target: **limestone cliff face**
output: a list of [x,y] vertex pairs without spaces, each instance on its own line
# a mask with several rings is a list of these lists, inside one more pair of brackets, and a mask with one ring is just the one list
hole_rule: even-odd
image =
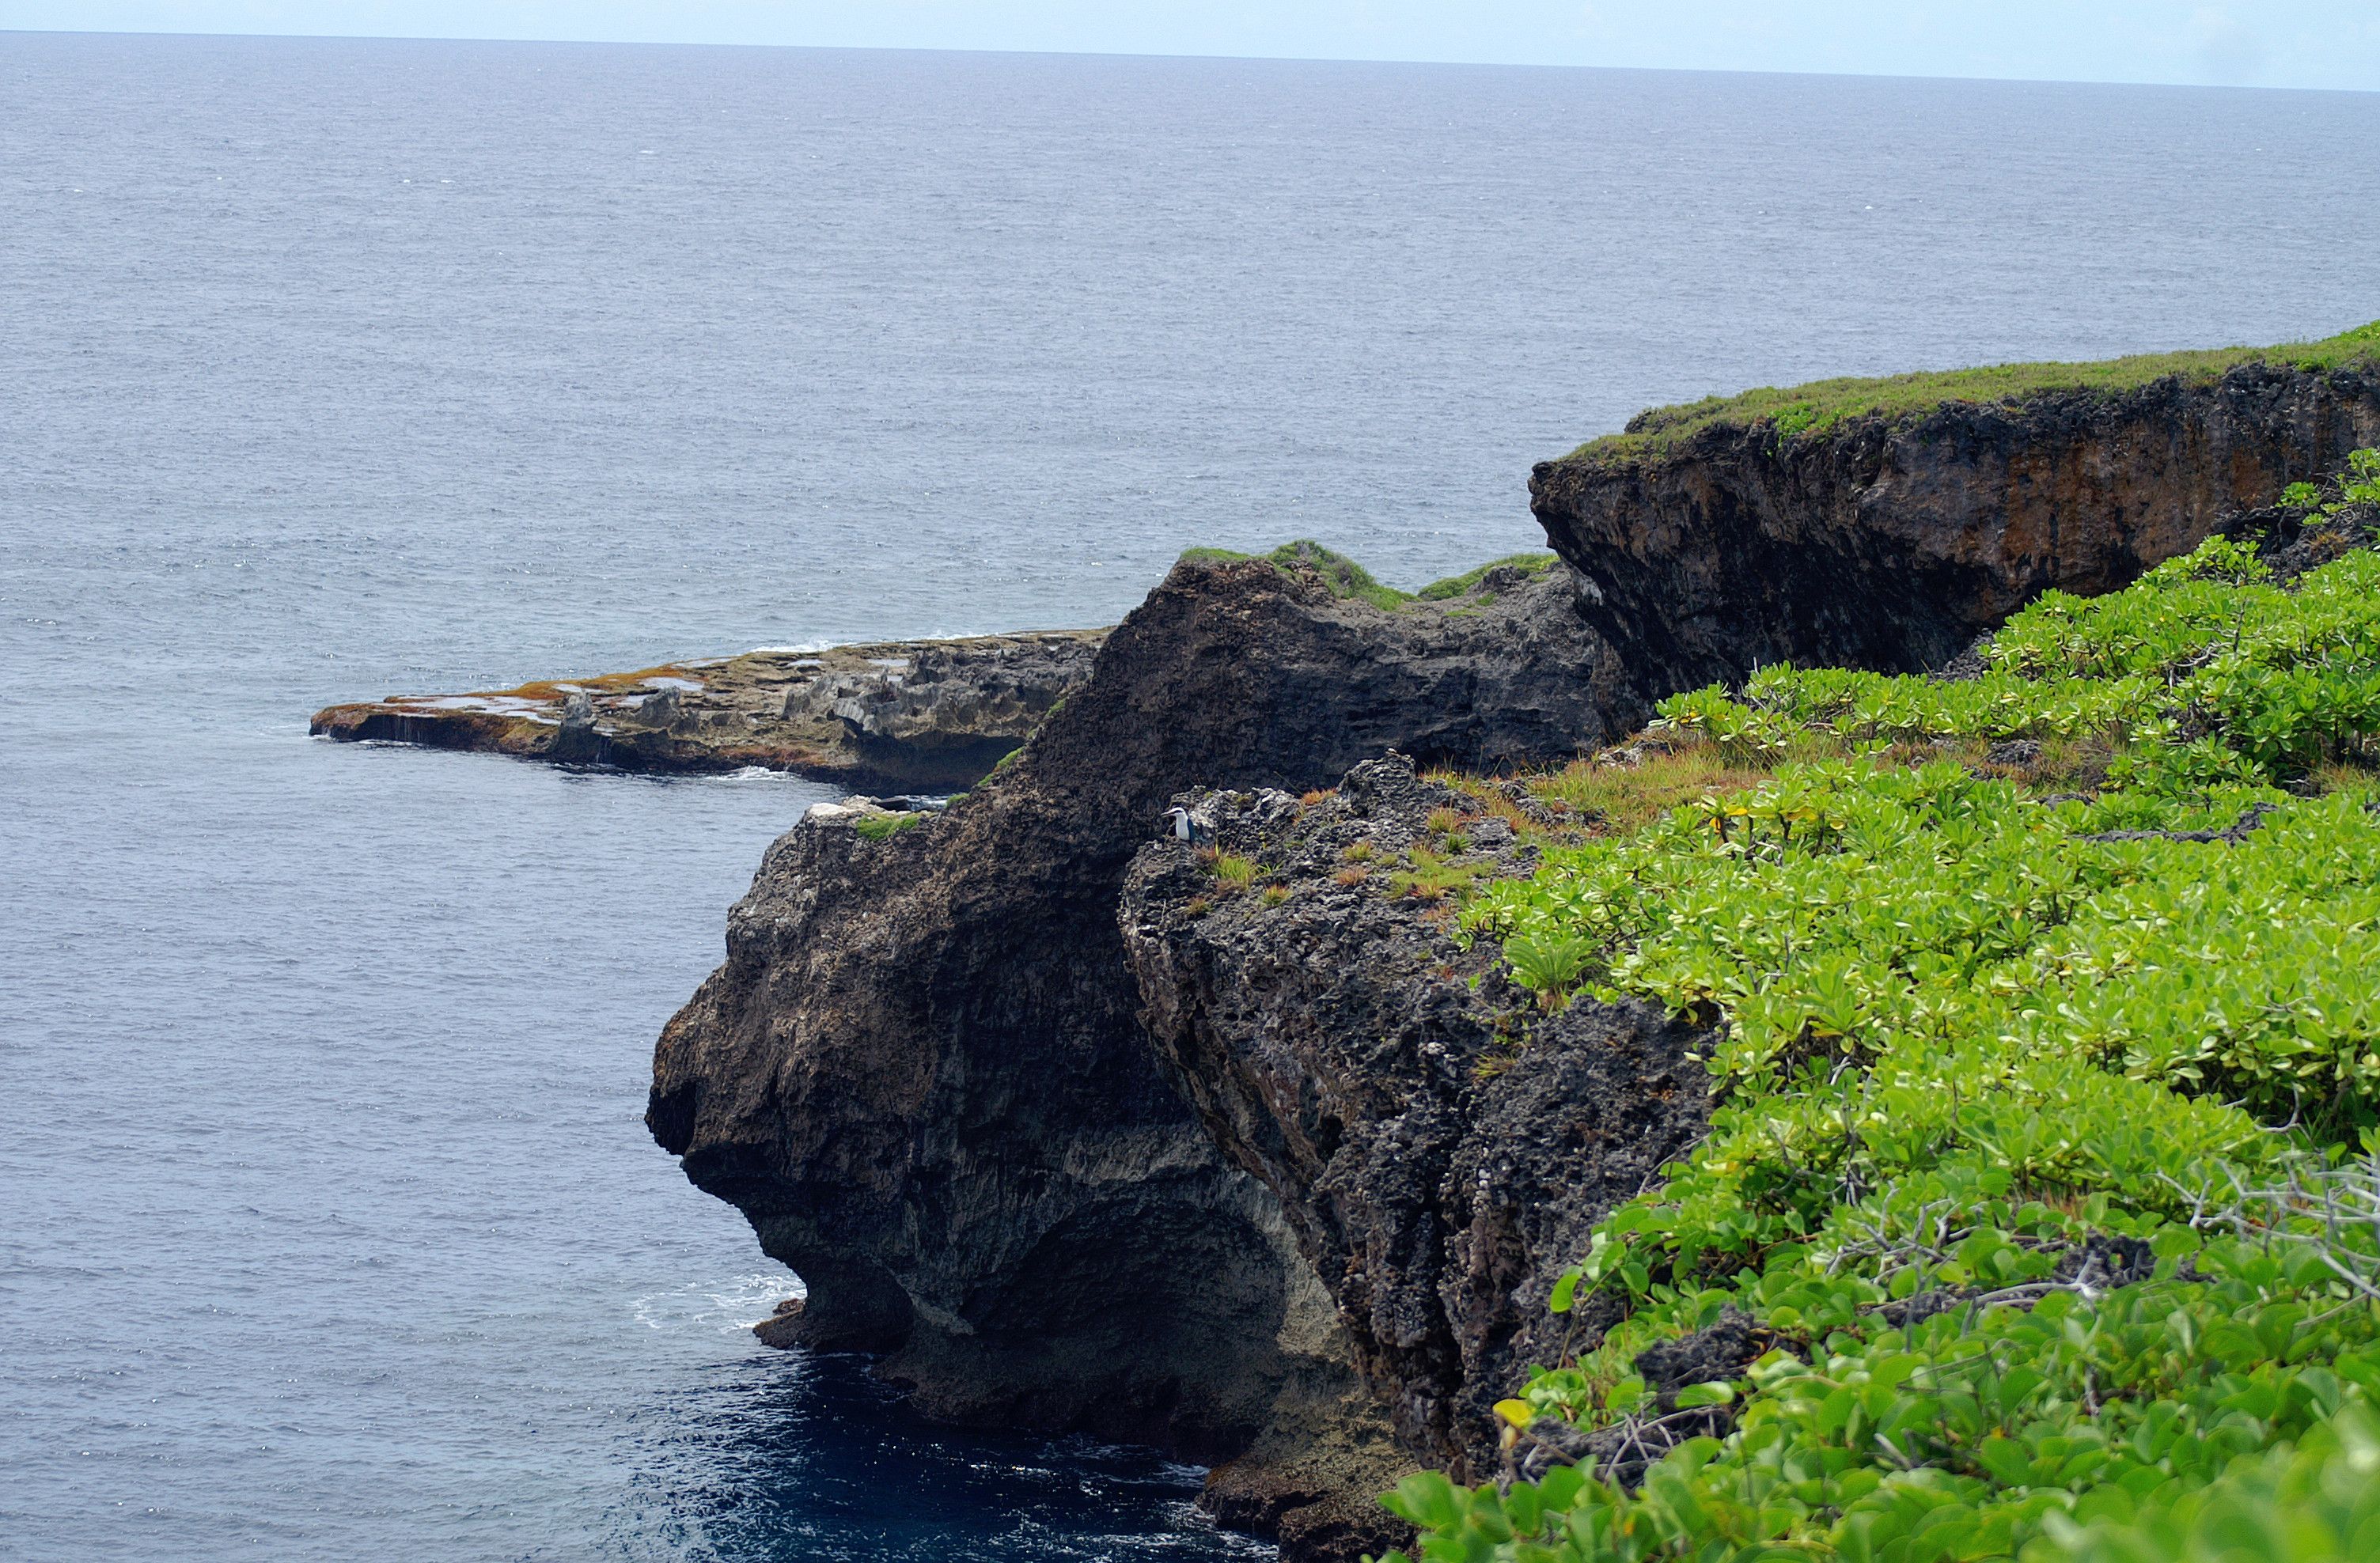
[[1530,483],[1533,508],[1554,548],[1595,586],[1597,625],[1648,689],[1669,690],[1740,678],[1757,663],[1787,660],[1915,671],[1939,664],[2046,588],[2094,594],[2123,586],[2147,567],[2192,548],[2235,515],[2269,504],[2286,484],[2334,472],[2350,449],[2380,442],[2380,375],[2356,368],[2316,372],[2251,364],[2203,384],[2171,379],[2126,393],[2071,391],[2035,394],[2013,405],[1951,403],[1906,418],[1854,418],[1817,435],[1782,438],[1770,424],[1705,429],[1667,452],[1619,457],[1582,455],[1536,466]]
[[[804,824],[775,843],[729,925],[727,960],[666,1029],[657,1049],[649,1124],[696,1182],[743,1208],[766,1248],[809,1281],[812,1299],[786,1333],[821,1344],[875,1350],[930,1414],[1144,1439],[1211,1460],[1283,1447],[1284,1429],[1322,1427],[1354,1446],[1364,1417],[1337,1305],[1300,1250],[1275,1190],[1220,1151],[1149,1045],[1115,915],[1123,876],[1174,794],[1193,787],[1329,786],[1354,763],[1393,747],[1425,759],[1488,767],[1566,758],[1642,715],[1609,651],[1586,626],[1567,570],[1488,580],[1472,600],[1389,611],[1337,597],[1312,571],[1251,563],[1180,566],[1104,643],[1090,675],[1010,762],[944,812],[877,842],[841,823]],[[1330,1503],[1380,1474],[1358,1479],[1293,1472],[1245,1506],[1258,1522],[1363,1541]]]
[[1387,1400],[1400,1440],[1431,1465],[1478,1477],[1495,1471],[1495,1401],[1523,1382],[1527,1363],[1560,1360],[1564,1331],[1609,1322],[1546,1309],[1552,1281],[1584,1252],[1592,1224],[1699,1138],[1707,1117],[1706,1072],[1689,1054],[1701,1036],[1652,1006],[1581,1004],[1548,1017],[1503,975],[1492,943],[1463,950],[1451,936],[1450,908],[1402,894],[1387,870],[1415,842],[1445,842],[1427,826],[1437,808],[1464,816],[1465,864],[1500,878],[1528,871],[1509,825],[1394,757],[1355,767],[1331,795],[1307,805],[1281,792],[1188,796],[1192,810],[1215,821],[1219,847],[1259,865],[1253,885],[1228,885],[1188,846],[1167,841],[1143,846],[1127,875],[1119,916],[1151,1041],[1217,1145],[1277,1196],[1304,1254],[1334,1301],[1360,1367]]

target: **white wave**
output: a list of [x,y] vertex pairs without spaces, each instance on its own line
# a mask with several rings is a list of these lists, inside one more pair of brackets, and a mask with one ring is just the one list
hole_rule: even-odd
[[772,1315],[785,1299],[807,1295],[807,1286],[792,1272],[779,1271],[688,1282],[678,1288],[638,1299],[633,1307],[636,1318],[657,1332],[705,1328],[723,1335],[746,1331]]

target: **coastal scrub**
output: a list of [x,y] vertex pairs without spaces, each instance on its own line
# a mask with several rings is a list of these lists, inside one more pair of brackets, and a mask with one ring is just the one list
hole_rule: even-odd
[[[1700,1147],[1603,1220],[1546,1301],[1555,1315],[1609,1321],[1503,1402],[1506,1478],[1475,1489],[1418,1474],[1387,1501],[1423,1531],[1422,1559],[1520,1563],[1679,1557],[1939,1560],[2370,1557],[2380,1524],[2380,555],[2359,550],[2281,586],[2248,547],[2217,539],[2105,599],[2046,595],[1989,641],[1984,676],[1962,682],[1786,667],[1668,700],[1631,762],[1536,780],[1533,794],[1601,818],[1606,834],[1542,849],[1536,872],[1470,894],[1461,919],[1545,1005],[1646,998],[1711,1028],[1712,1126]],[[1632,774],[1656,787],[1658,810],[1621,801]]]

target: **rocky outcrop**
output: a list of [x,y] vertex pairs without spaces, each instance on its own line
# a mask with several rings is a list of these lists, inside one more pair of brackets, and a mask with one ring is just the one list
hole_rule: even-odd
[[1534,469],[1531,503],[1553,547],[1594,585],[1596,624],[1648,690],[1738,680],[1756,664],[1784,660],[1913,672],[1939,664],[2046,588],[2090,595],[2122,587],[2147,567],[2189,550],[2239,514],[2271,503],[2285,485],[2333,473],[2350,449],[2380,443],[2380,369],[2347,367],[2317,372],[2252,362],[2208,381],[2172,377],[2131,391],[2047,390],[2011,403],[1948,402],[1907,416],[1856,416],[1820,431],[1791,437],[1768,421],[1706,426],[1660,449],[1582,452]]
[[1234,1464],[1216,1473],[1217,1507],[1295,1538],[1310,1557],[1383,1542],[1368,1496],[1396,1460],[1351,1366],[1356,1351],[1274,1188],[1220,1152],[1144,1034],[1115,912],[1124,871],[1174,795],[1195,786],[1323,788],[1355,763],[1393,747],[1424,760],[1491,768],[1569,757],[1643,714],[1608,650],[1585,626],[1568,571],[1492,573],[1469,598],[1389,610],[1339,595],[1312,569],[1253,561],[1179,566],[1102,646],[1091,674],[1014,758],[946,811],[878,841],[838,819],[805,823],[776,842],[729,922],[727,959],[662,1036],[648,1122],[697,1183],[744,1209],[765,1248],[809,1282],[810,1300],[778,1338],[885,1352],[880,1368],[936,1416],[1129,1436]]
[[1106,631],[1090,630],[837,647],[817,651],[771,649],[581,680],[544,681],[497,692],[406,697],[328,708],[313,716],[310,732],[339,740],[396,742],[639,771],[702,772],[761,766],[868,789],[947,792],[969,786],[1019,745],[1044,714],[1086,677]]
[[[1416,1460],[1475,1476],[1499,1459],[1490,1402],[1599,1325],[1591,1306],[1556,1320],[1544,1300],[1597,1219],[1695,1138],[1708,1111],[1694,1034],[1644,1006],[1536,1008],[1390,861],[1426,842],[1486,873],[1524,873],[1531,859],[1506,818],[1423,778],[1431,764],[1480,771],[1567,759],[1641,723],[1652,698],[1776,660],[1932,668],[2045,588],[2102,591],[2222,528],[2252,528],[2282,483],[2328,471],[2350,446],[2380,442],[2380,386],[2364,369],[2310,373],[2265,364],[2206,380],[1851,419],[1815,435],[1703,426],[1663,452],[1548,463],[1532,481],[1536,512],[1572,568],[1491,570],[1451,600],[1402,602],[1351,570],[1316,571],[1303,556],[1183,564],[1118,628],[1021,749],[945,812],[901,822],[870,809],[822,810],[775,843],[729,923],[727,958],[662,1036],[647,1121],[697,1184],[735,1204],[811,1292],[763,1328],[772,1343],[868,1350],[932,1416],[1146,1440],[1215,1462],[1208,1501],[1228,1521],[1280,1534],[1295,1563],[1380,1551],[1392,1533],[1367,1496]],[[920,656],[897,683],[848,664],[775,693],[780,720],[836,726],[846,756],[926,750],[943,709],[985,730],[1031,714],[957,658],[929,700]],[[586,688],[562,692],[557,747],[628,732]],[[1160,834],[1160,815],[1178,800],[1233,866]],[[662,697],[672,735],[695,692]],[[2313,560],[2320,538],[2270,539]]]
[[1524,1382],[1526,1363],[1560,1361],[1566,1333],[1602,1323],[1587,1312],[1557,1317],[1545,1305],[1554,1279],[1584,1252],[1591,1225],[1698,1139],[1707,1116],[1706,1071],[1690,1054],[1703,1036],[1652,1006],[1579,1004],[1549,1015],[1506,978],[1491,942],[1463,948],[1451,935],[1451,903],[1421,899],[1393,871],[1415,844],[1452,853],[1454,864],[1493,878],[1526,873],[1534,849],[1518,846],[1512,827],[1462,794],[1417,779],[1410,760],[1393,757],[1355,767],[1331,795],[1304,803],[1282,792],[1198,794],[1181,802],[1214,828],[1216,849],[1257,866],[1245,883],[1219,877],[1215,854],[1167,840],[1143,846],[1126,877],[1119,917],[1149,1034],[1171,1074],[1228,1158],[1270,1189],[1338,1312],[1364,1375],[1384,1394],[1402,1443],[1431,1464],[1476,1478],[1496,1469],[1495,1400]]

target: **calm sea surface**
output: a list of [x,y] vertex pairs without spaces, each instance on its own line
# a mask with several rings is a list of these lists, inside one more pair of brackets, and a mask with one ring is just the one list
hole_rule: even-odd
[[1655,402],[1815,375],[2322,334],[2380,315],[2380,97],[1506,69],[687,49],[0,35],[0,1555],[29,1559],[1211,1559],[1261,1554],[1190,1514],[1196,1473],[1129,1451],[920,1430],[845,1362],[762,1352],[741,1329],[792,1290],[730,1210],[688,1188],[639,1124],[651,1036],[719,956],[723,915],[764,848],[821,790],[779,777],[661,782],[307,740],[305,716],[333,699],[474,687],[781,644],[1111,622],[1184,546],[1322,539],[1407,586],[1531,543],[1525,467]]

